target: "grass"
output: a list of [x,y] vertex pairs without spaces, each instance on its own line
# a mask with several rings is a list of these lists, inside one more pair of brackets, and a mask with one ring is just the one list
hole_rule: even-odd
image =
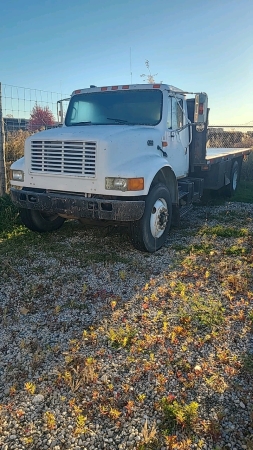
[[205,226],[200,230],[200,234],[205,235],[216,236],[226,238],[231,238],[231,237],[235,238],[244,237],[248,235],[248,230],[245,228],[239,228],[236,226],[219,225],[221,224],[210,227],[211,226]]
[[18,228],[18,227],[21,223],[19,219],[18,210],[13,204],[11,200],[9,195],[4,195],[6,196],[0,197],[0,236],[2,235],[6,235],[11,232],[15,232],[13,231]]
[[242,356],[242,369],[243,373],[251,377],[252,377],[253,373],[253,353],[247,353]]
[[232,200],[238,202],[253,203],[253,181],[241,181],[235,194]]

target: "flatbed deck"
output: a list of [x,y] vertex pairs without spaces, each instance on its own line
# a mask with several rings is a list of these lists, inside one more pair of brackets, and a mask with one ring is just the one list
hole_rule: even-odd
[[252,149],[250,148],[207,148],[206,151],[206,161],[210,161],[210,163],[218,162],[220,160],[226,160],[231,159],[237,156],[241,156],[248,155]]

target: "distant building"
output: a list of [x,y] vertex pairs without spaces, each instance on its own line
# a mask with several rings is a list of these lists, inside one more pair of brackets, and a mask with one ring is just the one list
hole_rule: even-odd
[[[4,117],[3,119],[4,123],[4,127],[5,133],[12,132],[20,130],[25,131],[29,130],[29,119],[21,118],[8,117]],[[56,122],[52,125],[44,128],[48,129],[61,126],[62,125],[57,122]]]
[[8,117],[4,117],[3,119],[4,123],[5,132],[11,132],[21,130],[25,131],[28,129],[28,125],[29,119],[21,118]]

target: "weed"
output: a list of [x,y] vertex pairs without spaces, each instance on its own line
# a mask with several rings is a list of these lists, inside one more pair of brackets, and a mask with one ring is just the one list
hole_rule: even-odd
[[253,310],[249,312],[248,316],[248,320],[249,320],[252,327],[253,327]]
[[108,413],[108,415],[112,420],[116,420],[117,421],[122,413],[118,410],[119,409],[113,408],[111,407]]
[[94,367],[91,365],[87,365],[84,367],[80,367],[78,364],[76,367],[72,367],[68,370],[67,370],[63,373],[58,372],[58,378],[59,382],[61,380],[65,382],[70,388],[72,392],[76,392],[77,391],[83,386],[88,383],[94,382],[97,378],[97,374],[95,371]]
[[110,328],[108,332],[108,337],[111,342],[113,347],[118,348],[122,347],[127,348],[129,348],[132,343],[134,338],[136,334],[136,330],[132,327],[130,325],[126,325],[125,327],[114,328]]
[[211,437],[214,442],[216,442],[219,438],[221,434],[221,426],[218,420],[216,419],[211,419],[208,421],[203,421],[202,424],[204,433]]
[[210,254],[212,247],[212,245],[204,242],[203,242],[199,244],[193,244],[189,246],[186,248],[186,252],[189,254],[197,254],[201,255],[202,254]]
[[191,318],[191,321],[195,322],[197,326],[202,327],[207,327],[211,329],[217,326],[221,325],[225,318],[224,313],[225,311],[220,300],[209,298],[208,299],[196,296],[194,296],[186,305],[179,310],[180,319],[181,321],[185,317]]
[[26,384],[25,382],[25,390],[28,392],[33,395],[35,393],[36,389],[36,388],[35,384],[31,382],[27,382]]
[[74,435],[77,435],[86,433],[88,430],[87,426],[86,425],[87,417],[81,414],[78,414],[76,418],[76,426],[74,430]]
[[235,245],[232,246],[225,249],[225,253],[226,255],[237,256],[245,255],[250,252],[249,251],[247,248],[241,246]]
[[33,443],[33,437],[31,436],[29,437],[24,437],[23,436],[22,441],[24,444],[25,445],[30,447]]
[[[184,439],[180,441],[179,441],[177,436],[175,435],[165,435],[165,440],[168,450],[188,450],[191,448],[192,440],[189,438]],[[198,441],[198,449],[202,449],[201,448]]]
[[210,377],[205,379],[206,383],[216,392],[220,393],[224,393],[227,388],[228,388],[228,384],[227,384],[222,376],[218,373],[216,373]]
[[175,430],[176,424],[184,428],[192,429],[198,417],[198,412],[199,404],[196,402],[192,402],[188,404],[179,403],[175,400],[171,401],[169,397],[164,397],[161,401],[161,405],[165,420],[166,427],[170,433]]
[[142,441],[138,448],[138,450],[147,450],[155,447],[151,447],[149,446],[155,443],[156,439],[157,431],[155,422],[153,423],[150,430],[149,430],[147,418],[146,420],[143,427],[141,431],[142,435]]
[[49,430],[52,430],[56,428],[56,420],[55,416],[52,412],[48,411],[47,410],[44,414],[44,420],[46,425]]

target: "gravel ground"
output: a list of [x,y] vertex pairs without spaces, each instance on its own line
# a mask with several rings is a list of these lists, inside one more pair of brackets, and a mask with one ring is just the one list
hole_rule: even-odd
[[0,296],[1,325],[0,332],[0,446],[1,450],[44,449],[64,450],[177,449],[253,449],[253,404],[252,400],[253,350],[253,296],[252,267],[253,205],[226,202],[224,206],[197,206],[182,222],[181,229],[172,229],[165,247],[154,254],[140,253],[133,248],[126,233],[118,230],[98,229],[85,230],[75,222],[67,224],[57,233],[42,235],[22,231],[1,241]]

